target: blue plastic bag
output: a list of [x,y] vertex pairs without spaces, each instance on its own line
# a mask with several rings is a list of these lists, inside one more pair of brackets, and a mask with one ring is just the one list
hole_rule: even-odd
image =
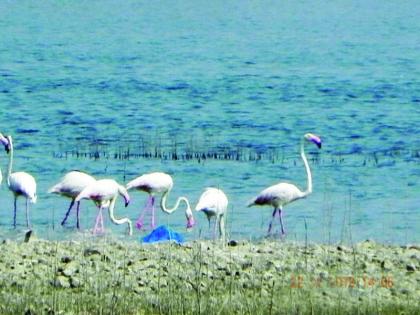
[[171,230],[167,227],[163,225],[161,225],[155,229],[149,234],[142,238],[143,243],[153,243],[158,242],[173,241],[179,244],[183,243],[184,241],[184,237],[180,234],[176,232]]

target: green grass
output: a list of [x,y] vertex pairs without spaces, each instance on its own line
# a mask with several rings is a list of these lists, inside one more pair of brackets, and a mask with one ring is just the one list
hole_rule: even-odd
[[[362,260],[365,254],[359,249],[348,252],[349,262],[340,264],[341,253],[334,247],[326,247],[322,255],[316,253],[311,245],[299,246],[276,242],[261,245],[247,244],[234,247],[224,247],[220,244],[195,242],[188,246],[167,245],[153,246],[142,246],[135,244],[123,244],[108,240],[91,243],[55,242],[10,243],[1,245],[0,314],[7,314],[394,314],[420,314],[416,292],[398,293],[403,286],[404,275],[393,288],[382,288],[378,283],[366,289],[362,276],[367,273]],[[360,282],[352,284],[341,279],[346,272]],[[319,269],[328,274],[329,280],[317,282]],[[66,277],[72,264],[78,267]],[[386,274],[378,268],[374,275]],[[398,269],[391,277],[397,277],[401,270]],[[375,253],[379,254],[384,249],[380,247]],[[395,294],[386,290],[396,289]],[[350,271],[342,266],[351,266]],[[406,279],[417,275],[418,271]],[[317,263],[323,265],[317,269]],[[296,257],[289,257],[293,252]]]

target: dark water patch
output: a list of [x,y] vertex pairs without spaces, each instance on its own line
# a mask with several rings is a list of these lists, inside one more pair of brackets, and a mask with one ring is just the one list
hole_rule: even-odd
[[113,124],[115,120],[115,118],[108,118],[104,117],[102,118],[98,118],[89,122],[91,124]]
[[319,88],[318,91],[330,96],[337,96],[339,94],[337,89],[333,88],[325,87],[327,88]]
[[166,86],[165,89],[169,91],[183,90],[191,88],[190,87],[190,85],[186,83],[182,82],[178,82],[180,83],[175,83],[174,85]]
[[393,160],[391,161],[385,161],[377,163],[377,167],[379,168],[390,167],[395,166],[396,162],[397,161]]
[[7,73],[3,72],[0,70],[2,73],[0,73],[0,76],[6,78],[14,77],[14,75],[10,73]]
[[5,89],[1,90],[1,93],[6,94],[10,92],[8,89]]
[[14,145],[15,149],[18,150],[22,150],[28,148],[34,147],[35,145],[35,144],[28,142],[19,142],[18,144]]
[[361,145],[357,144],[352,144],[347,150],[339,151],[336,153],[339,155],[355,155],[363,153],[363,147]]
[[70,111],[66,110],[62,110],[61,109],[57,110],[57,113],[65,116],[69,116],[74,115],[74,113]]
[[252,95],[248,97],[247,96],[247,100],[254,101],[260,101],[264,99],[265,99],[265,97],[261,95]]
[[254,65],[257,63],[253,61],[245,61],[244,64],[249,65]]
[[411,99],[412,104],[413,103],[420,103],[420,98],[414,97]]
[[75,118],[72,118],[68,119],[64,119],[61,124],[76,126],[78,126],[82,124],[83,123],[79,120],[81,119]]
[[37,133],[41,130],[35,129],[27,129],[19,128],[15,130],[17,131],[16,132],[20,134],[32,134]]
[[373,96],[374,100],[378,101],[382,100],[385,96],[386,95],[382,92],[374,92]]
[[110,89],[111,85],[112,86],[110,82],[106,81],[101,81],[94,85],[95,88],[101,90],[106,90]]

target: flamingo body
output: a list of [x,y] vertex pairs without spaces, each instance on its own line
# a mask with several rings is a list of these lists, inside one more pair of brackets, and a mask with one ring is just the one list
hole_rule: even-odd
[[276,208],[282,207],[302,197],[303,193],[294,185],[289,183],[278,183],[267,188],[260,192],[247,206],[258,205],[260,206],[265,205],[270,205]]
[[53,193],[61,195],[70,198],[76,198],[79,193],[86,187],[96,181],[92,176],[80,171],[70,171],[61,179],[59,183],[58,183],[48,190],[49,193]]
[[126,186],[128,190],[133,189],[133,188],[142,191],[146,192],[150,194],[159,194],[163,193],[172,189],[173,185],[173,181],[171,176],[165,173],[159,172],[155,172],[153,173],[145,174],[129,182]]
[[9,190],[13,192],[17,196],[23,196],[28,199],[33,203],[36,203],[37,198],[36,193],[36,182],[33,176],[25,172],[15,172],[9,175],[8,182]]
[[200,211],[204,212],[208,220],[210,226],[210,221],[212,217],[216,217],[214,232],[215,237],[215,231],[217,224],[219,227],[219,233],[221,238],[224,239],[225,235],[224,220],[227,209],[228,203],[227,197],[223,191],[219,189],[211,187],[207,187],[200,197],[198,202],[195,208],[196,211]]
[[[72,200],[69,208],[65,215],[64,219],[62,220],[61,225],[65,225],[65,223],[75,202],[75,199],[82,190],[89,185],[96,181],[92,176],[83,172],[79,171],[70,171],[58,183],[48,190],[48,193],[58,194],[65,197],[71,198]],[[80,202],[77,202],[77,227],[79,230],[80,226],[79,214],[80,208]]]
[[206,215],[206,216],[210,218],[214,216],[221,216],[225,214],[228,206],[228,201],[227,197],[223,191],[219,189],[211,187],[207,187],[200,197],[195,209],[197,211],[203,211]]

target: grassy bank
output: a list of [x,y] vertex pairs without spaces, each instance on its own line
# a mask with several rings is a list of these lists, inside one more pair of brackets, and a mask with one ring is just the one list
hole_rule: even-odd
[[277,241],[264,241],[257,243],[233,242],[228,246],[208,241],[196,241],[183,246],[172,244],[148,245],[116,241],[110,238],[102,238],[94,240],[53,242],[32,239],[28,242],[21,242],[4,240],[0,247],[1,252],[0,265],[0,314],[7,314],[241,314],[420,314],[420,251],[418,246],[386,246],[367,241],[351,247],[340,246],[302,245]]

